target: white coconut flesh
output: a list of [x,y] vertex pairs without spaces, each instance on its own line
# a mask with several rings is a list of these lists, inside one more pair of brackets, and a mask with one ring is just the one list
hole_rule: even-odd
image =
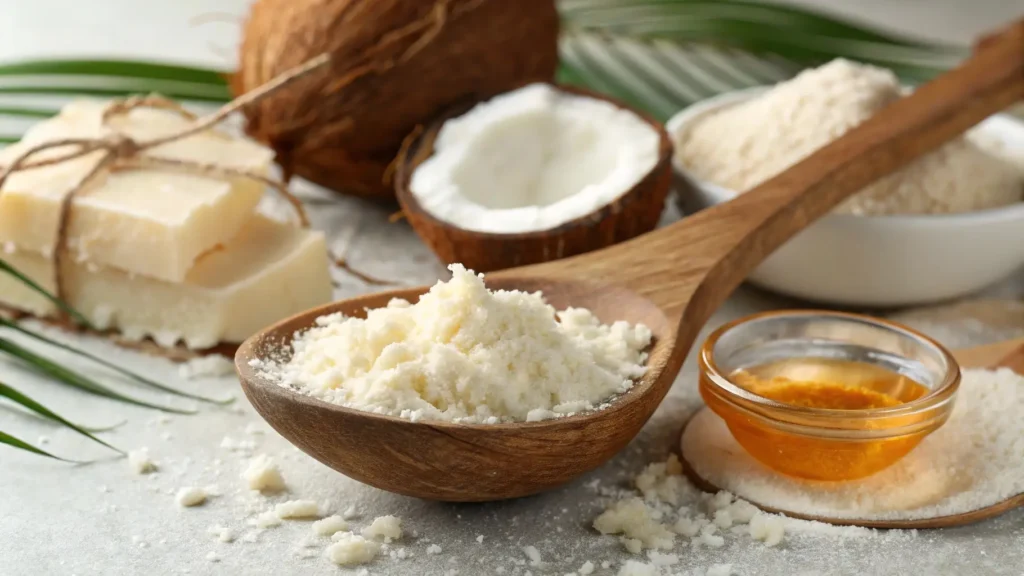
[[409,189],[422,208],[437,219],[466,230],[495,233],[521,233],[548,230],[591,213],[619,199],[650,173],[658,162],[660,138],[656,130],[636,114],[599,99],[564,92],[545,84],[534,84],[497,96],[444,123],[435,141],[433,154],[412,173]]

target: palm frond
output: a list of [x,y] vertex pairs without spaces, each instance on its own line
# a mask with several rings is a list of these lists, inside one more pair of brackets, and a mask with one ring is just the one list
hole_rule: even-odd
[[100,396],[126,403],[167,412],[182,414],[195,414],[195,410],[187,410],[155,404],[129,397],[101,384],[90,378],[60,365],[29,350],[5,338],[0,338],[0,352],[24,363],[31,368],[48,376],[66,385]]
[[208,85],[219,88],[224,87],[226,73],[215,69],[138,61],[110,60],[24,60],[0,65],[0,77],[46,75],[91,77],[102,76],[148,80],[163,80]]
[[26,328],[14,321],[0,317],[0,327],[5,327],[18,332],[35,340],[61,349],[78,356],[89,360],[125,376],[134,381],[149,387],[174,395],[204,402],[223,405],[233,402],[234,398],[218,400],[186,392],[160,383],[85,351],[63,343]]
[[16,437],[1,431],[0,432],[0,444],[4,444],[43,456],[71,463],[80,463],[80,462],[59,457],[36,447]]
[[84,315],[63,300],[54,295],[13,266],[0,258],[0,273],[5,273],[13,277],[30,289],[38,293],[73,318],[77,324],[94,330],[95,328]]
[[560,0],[559,5],[564,27],[560,45],[562,63],[559,78],[607,92],[664,120],[679,109],[703,98],[723,92],[782,81],[805,67],[841,57],[888,67],[910,85],[925,81],[956,65],[968,52],[962,47],[923,41],[877,31],[872,27],[804,8],[739,0]]
[[67,427],[88,438],[119,453],[124,454],[123,451],[96,437],[88,431],[67,420],[26,395],[11,387],[1,382],[0,383],[0,397],[4,397],[50,420]]

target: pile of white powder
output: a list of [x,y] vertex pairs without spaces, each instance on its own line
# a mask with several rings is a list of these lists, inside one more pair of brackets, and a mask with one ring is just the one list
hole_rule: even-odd
[[396,298],[386,307],[368,311],[366,319],[348,318],[338,314],[319,317],[314,328],[295,335],[292,358],[282,363],[255,361],[254,366],[282,385],[349,408],[406,418],[477,423],[541,420],[600,408],[615,396],[628,390],[645,371],[646,350],[653,338],[648,327],[620,322],[604,325],[587,309],[571,308],[557,312],[537,293],[488,290],[479,276],[457,264],[451,266],[452,280],[438,283],[414,305]]
[[[891,71],[838,59],[816,69],[808,70],[752,99],[711,113],[677,136],[677,157],[696,177],[742,193],[775,176],[864,121],[901,96],[901,85]],[[1024,201],[1024,163],[1010,159],[975,134],[955,139],[897,172],[870,185],[838,207],[836,212],[861,215],[959,213],[998,207]]]

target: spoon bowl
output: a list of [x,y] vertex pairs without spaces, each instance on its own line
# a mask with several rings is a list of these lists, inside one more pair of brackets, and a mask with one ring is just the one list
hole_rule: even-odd
[[648,325],[654,336],[646,375],[606,409],[542,422],[483,425],[409,420],[343,408],[279,386],[250,365],[252,360],[286,358],[295,332],[312,326],[317,317],[334,311],[358,317],[396,297],[416,300],[426,287],[362,296],[311,310],[266,329],[242,344],[235,359],[246,397],[271,426],[305,452],[346,475],[379,488],[422,498],[452,501],[483,501],[523,496],[558,486],[606,462],[636,435],[668,391],[701,327],[731,292],[776,248],[856,191],[958,135],[971,126],[1024,97],[1024,19],[1007,31],[984,42],[964,65],[923,86],[780,175],[729,202],[709,208],[672,225],[593,253],[488,275],[488,287],[542,292],[553,307],[589,307],[604,323],[618,320]]
[[615,398],[604,410],[536,422],[508,424],[458,424],[447,422],[418,422],[346,408],[284,388],[248,363],[255,358],[287,359],[293,333],[312,327],[319,316],[340,312],[347,316],[365,318],[366,310],[385,306],[393,297],[415,302],[428,286],[372,294],[319,307],[283,321],[244,343],[239,350],[237,367],[246,396],[263,418],[294,445],[345,475],[380,488],[405,495],[449,501],[484,501],[528,495],[553,488],[601,465],[621,449],[636,435],[668,390],[680,366],[670,366],[676,326],[654,302],[627,289],[584,281],[553,281],[512,275],[486,281],[490,289],[541,290],[557,310],[572,306],[589,308],[606,324],[625,317],[649,327],[654,335],[645,375],[629,391]]

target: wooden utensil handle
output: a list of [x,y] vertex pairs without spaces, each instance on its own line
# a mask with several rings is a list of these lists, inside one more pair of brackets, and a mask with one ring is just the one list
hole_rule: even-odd
[[1016,339],[964,349],[954,350],[953,354],[959,364],[964,368],[984,368],[1007,367],[1019,373],[1024,375],[1024,337]]
[[784,172],[731,201],[707,209],[667,227],[601,251],[543,265],[546,273],[600,278],[625,285],[647,296],[668,312],[685,315],[686,321],[700,326],[756,266],[791,237],[863,187],[945,143],[987,117],[1024,98],[1024,19],[985,41],[966,62],[883,109],[878,114]]

